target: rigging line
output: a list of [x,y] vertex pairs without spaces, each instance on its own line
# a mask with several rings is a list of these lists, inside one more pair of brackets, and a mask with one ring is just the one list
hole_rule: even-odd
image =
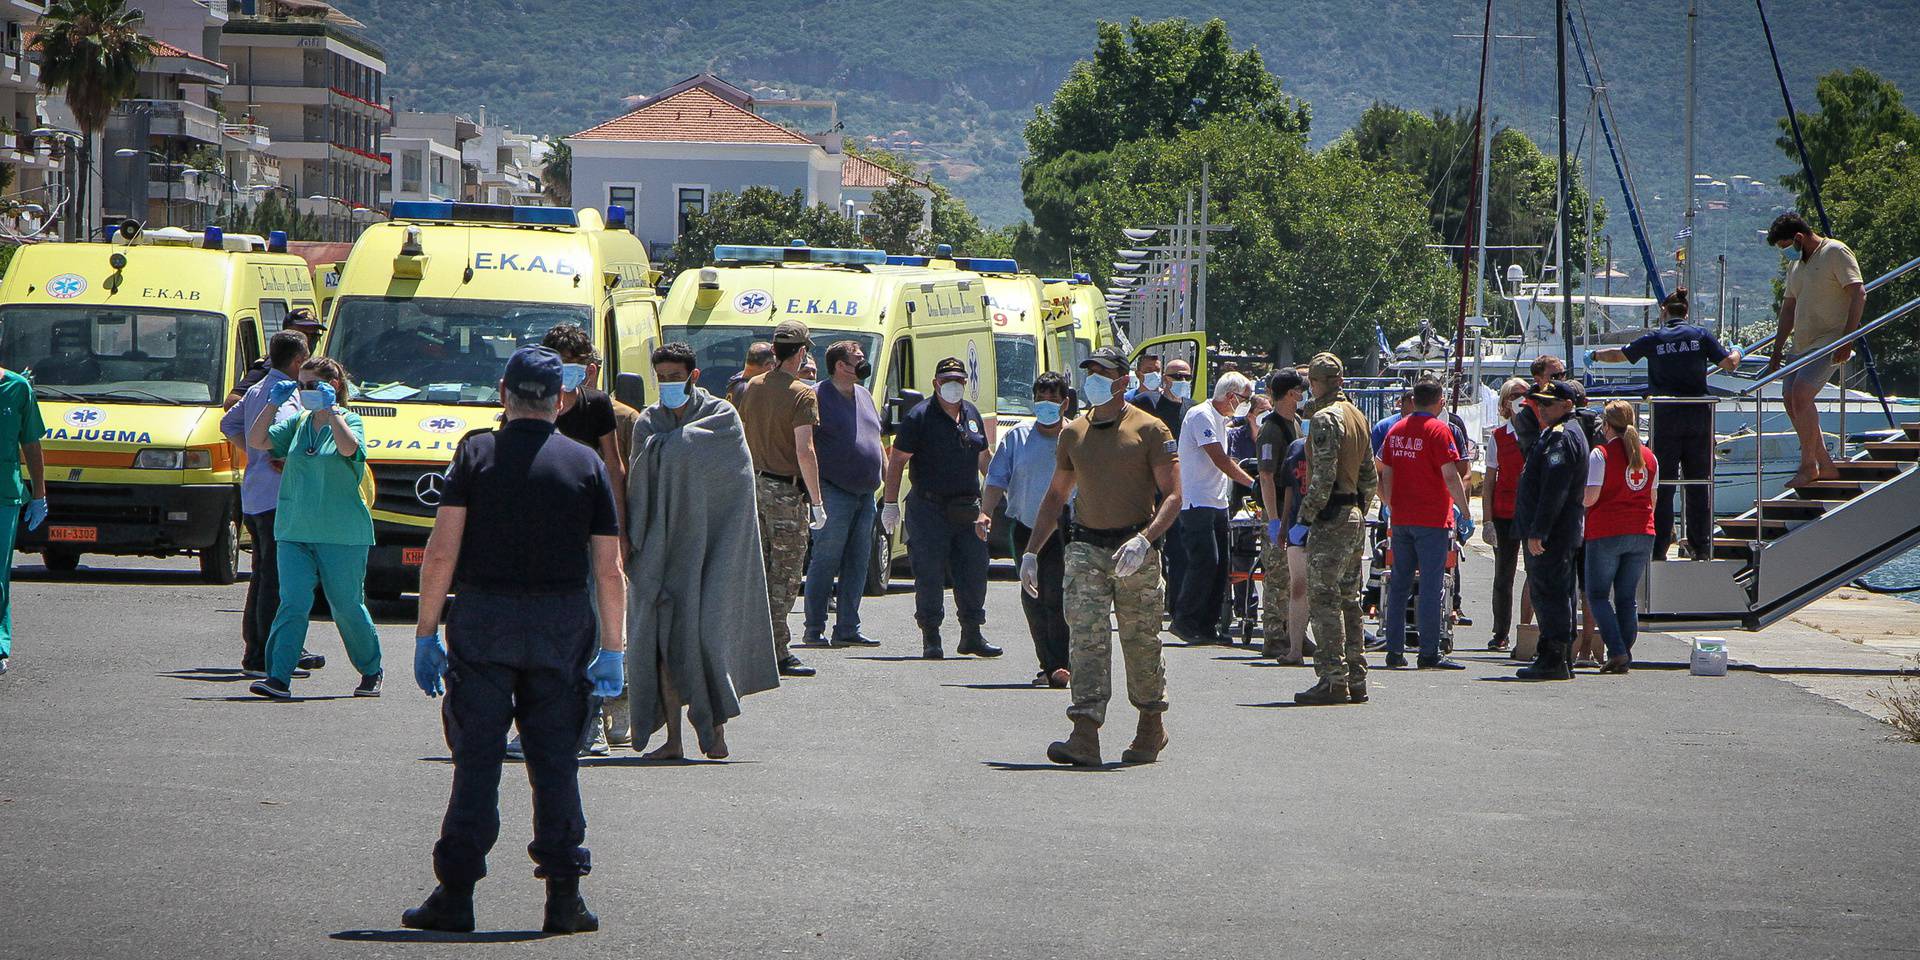
[[[1812,167],[1799,120],[1783,70],[1762,0],[1754,0],[1759,15],[1780,88],[1788,118],[1812,202],[1820,219],[1823,236],[1831,236],[1831,225],[1819,191],[1818,179]],[[1858,340],[1862,360],[1890,428],[1897,427],[1867,339],[1863,337]],[[1782,346],[1776,337],[1773,355],[1778,356]]]
[[[1626,156],[1624,143],[1618,138],[1611,135],[1611,124],[1608,118],[1613,115],[1611,100],[1605,85],[1603,74],[1599,74],[1597,51],[1581,43],[1581,37],[1569,11],[1566,24],[1571,35],[1584,74],[1592,84],[1596,74],[1601,77],[1599,84],[1601,99],[1607,109],[1599,115],[1602,132],[1606,134],[1609,152],[1622,185],[1630,225],[1648,277],[1648,284],[1662,300],[1666,294],[1640,212],[1637,191]],[[1588,58],[1593,57],[1593,73],[1588,73]]]

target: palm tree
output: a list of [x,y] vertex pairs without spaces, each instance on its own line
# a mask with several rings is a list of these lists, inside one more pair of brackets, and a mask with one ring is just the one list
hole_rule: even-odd
[[[139,68],[153,55],[152,40],[139,31],[144,14],[126,8],[124,0],[51,0],[30,46],[41,58],[41,83],[46,92],[61,91],[83,134],[79,148],[75,224],[81,225],[87,213],[93,138],[101,132],[118,103],[136,94]],[[91,235],[91,224],[85,224],[81,236]]]
[[570,205],[571,196],[571,147],[562,139],[556,138],[548,141],[548,151],[541,164],[541,191],[548,200],[559,205]]

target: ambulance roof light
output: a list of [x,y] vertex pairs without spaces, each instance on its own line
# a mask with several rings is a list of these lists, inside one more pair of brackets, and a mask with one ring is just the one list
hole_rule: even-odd
[[1079,284],[1092,284],[1091,274],[1084,272],[1078,272],[1073,275],[1072,282]]
[[811,248],[803,244],[795,246],[720,245],[715,247],[713,259],[717,262],[756,263],[826,263],[848,265],[870,265],[886,263],[889,259],[884,251],[867,249]]
[[913,255],[888,255],[885,262],[889,265],[902,266],[924,267],[929,264],[929,258],[925,256]]
[[274,230],[269,233],[267,241],[267,250],[271,253],[286,253],[288,249],[288,235],[286,231],[280,230]]
[[208,226],[205,230],[203,244],[204,249],[220,250],[224,249],[224,235],[222,229],[216,226]]
[[1018,273],[1020,269],[1016,260],[1011,258],[980,258],[960,257],[953,260],[960,269],[977,272],[996,273]]
[[950,244],[943,243],[936,245],[934,256],[943,259],[951,259],[953,256],[953,249]]
[[794,238],[789,241],[789,247],[801,247],[803,248],[808,246],[808,241],[803,238]]
[[395,220],[413,220],[490,223],[541,226],[578,227],[578,215],[571,208],[559,207],[472,203],[449,201],[394,201],[391,218]]
[[625,229],[627,221],[627,212],[625,206],[618,204],[610,204],[607,208],[605,220],[606,226],[610,229]]
[[400,251],[400,255],[405,256],[417,257],[423,255],[420,228],[416,225],[409,224],[405,229],[403,241]]

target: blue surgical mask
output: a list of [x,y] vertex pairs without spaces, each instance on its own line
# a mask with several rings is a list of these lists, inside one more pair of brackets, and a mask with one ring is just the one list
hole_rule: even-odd
[[1082,392],[1090,406],[1102,406],[1111,400],[1113,396],[1114,380],[1097,374],[1088,374],[1083,381]]
[[1153,372],[1143,375],[1142,380],[1142,389],[1148,391],[1155,391],[1161,388],[1163,379],[1162,373],[1157,372]]
[[1804,259],[1804,255],[1799,245],[1796,242],[1782,251],[1788,259],[1796,261]]
[[1060,422],[1062,415],[1062,404],[1050,401],[1034,401],[1033,408],[1036,422],[1043,426],[1052,426]]
[[326,394],[318,389],[300,389],[298,393],[301,406],[304,410],[313,411],[322,409],[328,405],[326,401]]
[[562,367],[562,382],[563,390],[570,392],[577,391],[585,380],[588,372],[588,367],[583,364],[564,363]]
[[1192,396],[1192,381],[1172,381],[1169,393],[1176,399],[1184,402]]
[[659,383],[661,405],[667,409],[678,409],[686,403],[691,385],[688,381],[669,382],[665,381]]

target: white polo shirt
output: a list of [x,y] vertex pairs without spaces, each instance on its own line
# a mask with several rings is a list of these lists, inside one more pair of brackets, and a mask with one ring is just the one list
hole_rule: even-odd
[[1183,507],[1202,507],[1226,509],[1231,491],[1232,480],[1218,468],[1202,448],[1208,444],[1224,447],[1227,439],[1227,418],[1219,413],[1211,401],[1201,401],[1193,404],[1183,420],[1178,452],[1182,487]]

